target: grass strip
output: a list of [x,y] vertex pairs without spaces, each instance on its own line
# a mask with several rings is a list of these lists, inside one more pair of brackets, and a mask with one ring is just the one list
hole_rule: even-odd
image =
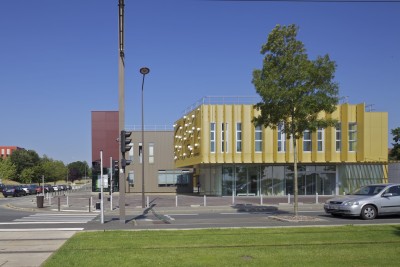
[[201,230],[119,231],[79,232],[70,239],[54,254],[45,262],[44,266],[161,266],[336,266],[396,266],[398,262],[398,255],[400,251],[400,226],[350,226],[328,227],[240,229],[207,229]]

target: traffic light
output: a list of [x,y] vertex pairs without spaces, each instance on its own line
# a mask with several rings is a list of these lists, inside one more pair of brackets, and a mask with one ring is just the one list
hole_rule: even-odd
[[121,153],[123,154],[131,149],[131,148],[130,144],[132,140],[128,138],[131,136],[132,132],[123,130],[121,132],[120,142],[121,148]]
[[131,160],[121,159],[121,167],[124,168],[128,165],[130,165],[132,161]]

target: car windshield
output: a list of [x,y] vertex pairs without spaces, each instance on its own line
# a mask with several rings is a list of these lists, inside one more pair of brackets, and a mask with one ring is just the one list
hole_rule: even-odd
[[386,186],[378,185],[369,185],[371,186],[366,186],[362,187],[354,192],[352,195],[375,195],[382,191]]

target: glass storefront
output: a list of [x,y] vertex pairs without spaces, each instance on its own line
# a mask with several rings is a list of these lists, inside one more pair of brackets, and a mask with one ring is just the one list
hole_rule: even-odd
[[[293,165],[277,165],[237,164],[213,165],[202,165],[200,168],[200,178],[204,193],[212,195],[227,196],[260,196],[261,194],[265,196],[281,196],[289,194],[293,195],[294,173]],[[384,165],[366,165],[298,165],[298,195],[331,195],[348,193],[365,184],[385,182]]]

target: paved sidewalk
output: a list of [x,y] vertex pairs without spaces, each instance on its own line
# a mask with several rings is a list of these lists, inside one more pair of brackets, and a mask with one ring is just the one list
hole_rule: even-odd
[[[203,212],[242,211],[246,209],[254,209],[266,207],[276,207],[276,209],[293,212],[293,195],[290,199],[286,196],[282,197],[234,197],[228,197],[206,196],[194,194],[190,195],[171,195],[149,194],[145,196],[145,206],[154,208],[161,212],[179,211],[181,212],[197,210],[195,212]],[[6,205],[8,208],[39,212],[44,211],[49,212],[99,212],[100,204],[99,193],[87,191],[73,191],[75,192],[59,193],[45,196],[42,209],[38,207],[36,196],[27,196],[18,198]],[[299,196],[299,211],[323,210],[323,202],[332,196]],[[142,214],[146,208],[142,208],[142,198],[141,194],[126,193],[125,196],[125,210],[127,215]],[[112,197],[105,191],[103,204],[105,214],[111,215],[115,215],[119,214],[119,193],[113,193]]]

